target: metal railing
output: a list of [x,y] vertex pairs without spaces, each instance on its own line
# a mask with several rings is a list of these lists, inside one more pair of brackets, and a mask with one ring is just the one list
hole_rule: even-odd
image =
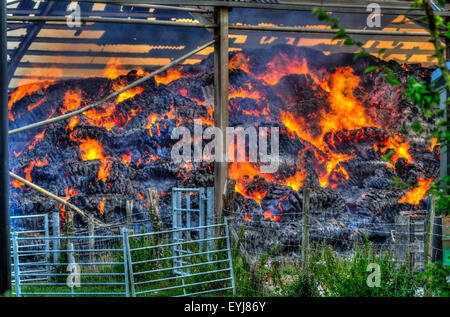
[[[129,296],[129,288],[126,245],[126,231],[122,235],[100,236],[91,237],[87,236],[27,237],[20,237],[17,232],[12,232],[14,288],[14,294],[19,297],[26,296]],[[57,262],[51,262],[48,255],[45,262],[37,261],[33,255],[39,252],[39,250],[21,251],[19,246],[25,243],[32,243],[37,240],[57,241],[60,249],[47,251],[57,255]],[[91,250],[88,241],[94,237],[97,245]],[[26,251],[28,255],[24,257]]]
[[[140,234],[135,234],[128,236],[128,255],[132,296],[189,296],[226,291],[231,291],[235,294],[235,287],[229,235],[227,223],[187,228],[181,228],[165,231]],[[222,228],[223,234],[218,236],[201,237],[199,233],[204,229],[208,229]],[[184,239],[175,239],[177,233],[183,233]],[[200,243],[206,243],[207,247],[200,249]]]
[[[37,218],[42,216],[45,230],[22,230],[17,227],[11,234],[12,254],[13,295],[18,297],[27,296],[134,296],[190,296],[227,291],[235,292],[235,287],[228,225],[225,223],[174,229],[165,231],[133,234],[131,230],[125,229],[118,235],[82,235],[64,234],[59,231],[58,220],[54,214],[53,221],[54,229],[53,235],[48,231],[48,215],[23,216],[16,219]],[[220,234],[214,236],[214,229]]]
[[[36,238],[32,240],[22,240],[20,244],[17,245],[17,256],[21,259],[32,259],[36,262],[47,263],[51,255],[50,248],[50,241],[46,238],[50,236],[49,223],[49,219],[48,214],[38,214],[34,215],[12,216],[10,217],[12,225],[15,229],[16,236],[20,238],[31,237]],[[23,267],[21,273],[23,279],[30,280],[44,280],[46,277],[37,277],[33,274],[40,273],[48,273],[46,265],[41,267]],[[14,255],[13,246],[11,242],[11,254]]]

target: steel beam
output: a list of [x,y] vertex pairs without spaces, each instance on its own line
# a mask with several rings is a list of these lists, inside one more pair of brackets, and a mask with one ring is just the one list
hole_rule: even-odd
[[[331,1],[298,1],[302,3],[280,3],[276,4],[256,2],[227,1],[189,0],[129,0],[78,0],[78,2],[89,2],[113,4],[116,3],[132,3],[141,4],[164,5],[197,6],[226,7],[230,8],[253,9],[283,10],[294,11],[310,11],[315,7],[321,7],[326,9],[335,13],[356,13],[367,14],[367,8],[368,0],[362,3],[358,1],[356,4],[344,3],[338,3]],[[423,16],[423,11],[419,9],[412,9],[407,2],[397,5],[392,2],[388,4],[383,4],[383,2],[379,2],[383,15],[395,15],[406,14],[416,16]],[[450,11],[443,11],[440,16],[450,16]],[[67,1],[65,0],[56,0],[59,1]]]
[[[92,17],[80,17],[80,22],[85,22],[108,23],[131,24],[155,25],[166,26],[190,27],[199,28],[213,28],[217,26],[212,24],[189,23],[169,21],[157,20],[135,19],[120,18]],[[49,22],[66,22],[68,17],[54,16],[7,16],[8,21],[17,22],[17,21],[28,22],[38,21]]]
[[228,167],[226,151],[226,131],[229,121],[229,100],[228,96],[229,92],[229,71],[228,69],[229,61],[228,22],[228,8],[223,7],[221,8],[216,8],[215,17],[218,27],[216,30],[216,38],[214,54],[214,74],[215,96],[214,119],[215,127],[220,128],[222,132],[222,149],[214,149],[217,151],[222,151],[223,162],[215,162],[214,177],[214,201],[216,221],[221,221],[222,217],[223,201],[223,195],[226,181],[228,174]]
[[6,5],[3,3],[0,7],[0,96],[0,106],[1,110],[0,121],[0,184],[0,296],[11,289],[11,264],[10,260],[11,256],[10,241],[10,221],[9,198],[9,170],[8,131],[8,101],[7,52],[7,45],[6,34],[7,30],[6,17]]

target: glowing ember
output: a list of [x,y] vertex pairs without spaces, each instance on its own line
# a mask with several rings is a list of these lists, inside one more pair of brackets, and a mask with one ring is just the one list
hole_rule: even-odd
[[168,84],[173,81],[186,76],[190,74],[183,74],[179,71],[175,69],[170,69],[166,71],[166,75],[165,76],[157,75],[154,77],[156,82],[158,86],[161,84],[167,85]]
[[286,54],[280,53],[275,56],[273,60],[267,64],[266,71],[262,74],[255,76],[259,79],[263,80],[267,83],[271,85],[276,85],[280,80],[282,78],[288,75],[296,74],[297,75],[308,75],[319,85],[319,80],[309,69],[305,58],[300,61],[291,59]]
[[106,200],[105,196],[100,202],[98,205],[98,208],[101,214],[104,215],[104,208]]
[[64,113],[74,111],[80,108],[82,99],[80,90],[69,90],[65,92],[64,101],[64,107],[62,110],[63,115]]
[[28,105],[27,109],[28,111],[32,111],[34,109],[38,107],[44,102],[45,102],[46,98],[45,97],[43,98],[39,101],[33,104],[29,105]]
[[261,203],[261,199],[265,197],[267,193],[264,191],[257,191],[249,192],[246,187],[246,183],[252,180],[256,176],[258,176],[266,179],[267,183],[268,182],[274,181],[274,177],[272,174],[268,174],[260,173],[259,168],[255,166],[250,162],[234,162],[229,165],[229,177],[236,180],[235,191],[238,192],[247,198],[252,198],[260,204]]
[[103,73],[104,77],[111,79],[115,79],[121,75],[127,74],[126,73],[126,72],[119,68],[122,68],[122,64],[120,58],[111,58],[107,63],[106,67]]
[[291,187],[292,189],[296,191],[300,189],[303,185],[303,183],[307,176],[306,172],[300,170],[296,172],[294,176],[287,178],[285,182],[282,184]]
[[37,143],[41,141],[44,137],[46,130],[45,128],[43,131],[35,136],[33,141],[29,146],[28,144],[28,149],[30,150],[34,148]]
[[431,151],[429,152],[433,152],[435,147],[435,146],[439,146],[438,142],[436,137],[435,137],[431,139],[431,144],[429,148],[427,148]]
[[48,162],[46,158],[45,157],[42,161],[38,158],[34,159],[36,160],[31,161],[27,167],[24,170],[26,180],[32,182],[31,173],[35,166],[40,167],[42,167],[48,164]]
[[237,53],[230,59],[229,64],[229,70],[232,71],[236,69],[240,69],[247,73],[250,73],[249,62],[250,58],[244,55],[244,54],[240,52],[238,53]]
[[136,88],[129,89],[126,91],[120,94],[119,95],[116,102],[119,103],[123,101],[128,99],[133,98],[138,94],[142,93],[145,90],[141,87],[134,87]]
[[122,161],[126,164],[130,164],[132,159],[131,152],[127,153],[122,155]]
[[109,172],[110,167],[111,169],[111,164],[108,162],[107,157],[104,156],[103,149],[101,145],[97,140],[93,139],[74,139],[72,136],[72,139],[81,142],[79,147],[82,160],[86,161],[99,159],[101,161],[101,165],[99,169],[97,179],[106,182]]
[[279,216],[273,216],[272,212],[268,211],[267,211],[265,212],[264,213],[264,219],[270,219],[272,221],[279,221],[281,220]]
[[13,104],[20,100],[27,95],[30,95],[39,90],[47,88],[49,86],[55,82],[52,81],[47,81],[43,82],[24,85],[19,86],[15,91],[10,94],[10,98],[8,102],[9,118],[12,121],[16,120],[11,112],[11,111]]

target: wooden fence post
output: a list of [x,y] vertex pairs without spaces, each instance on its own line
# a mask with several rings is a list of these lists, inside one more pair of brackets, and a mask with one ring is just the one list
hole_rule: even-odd
[[67,235],[70,236],[74,235],[73,234],[74,226],[74,215],[72,210],[68,210],[67,213],[66,226],[65,230]]
[[127,223],[127,227],[129,230],[133,230],[133,220],[132,216],[133,208],[133,200],[127,200],[126,203],[126,211]]
[[309,227],[310,221],[309,217],[310,213],[310,188],[303,188],[303,196],[302,219],[302,262],[303,268],[307,268],[309,263]]
[[224,203],[223,210],[223,216],[226,217],[232,216],[234,209],[235,193],[235,189],[236,181],[233,179],[228,178],[226,181],[224,197],[223,198]]
[[150,219],[152,227],[152,231],[155,232],[162,231],[163,227],[162,221],[160,213],[157,188],[148,188],[147,191],[148,200],[149,208]]
[[[424,268],[426,269],[429,264],[432,263],[433,247],[433,235],[434,231],[435,213],[435,201],[434,197],[430,195],[430,206],[429,211],[426,218],[425,234],[424,257]],[[425,284],[425,296],[431,297],[432,295],[431,289]]]
[[52,225],[53,237],[56,239],[53,239],[53,252],[54,250],[53,257],[53,262],[56,263],[58,262],[58,257],[59,253],[58,251],[60,248],[60,240],[58,239],[60,236],[60,218],[59,212],[53,212],[52,217]]
[[[163,230],[163,225],[160,213],[159,206],[158,193],[157,188],[149,188],[147,190],[150,218],[152,228],[152,232],[158,232]],[[155,245],[160,245],[163,240],[161,234],[155,234],[154,239]],[[156,258],[163,258],[163,250],[160,248],[155,248],[154,250]],[[159,268],[161,267],[161,263],[156,261],[156,267]]]
[[[88,218],[88,222],[89,240],[89,248],[90,250],[94,250],[95,248],[95,239],[94,241],[95,230],[94,219],[93,214],[89,214]],[[91,251],[89,253],[89,258],[91,263],[95,262],[94,261],[94,253],[95,252]]]

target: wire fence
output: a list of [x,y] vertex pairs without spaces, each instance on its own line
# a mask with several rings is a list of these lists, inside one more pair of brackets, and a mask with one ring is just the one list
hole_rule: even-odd
[[[449,226],[441,222],[441,218],[437,216],[433,224],[434,231],[426,232],[430,221],[426,215],[410,216],[397,216],[394,223],[384,223],[374,219],[367,221],[345,218],[330,219],[314,215],[308,215],[308,223],[303,223],[303,213],[281,214],[277,216],[268,215],[236,216],[231,218],[230,226],[235,264],[237,293],[248,296],[279,296],[283,295],[296,296],[303,285],[310,283],[309,289],[314,289],[312,296],[359,296],[379,294],[389,296],[387,289],[396,296],[424,296],[424,284],[416,281],[416,277],[424,271],[428,262],[445,260],[445,249],[442,245],[442,241],[448,238]],[[367,287],[368,269],[370,262],[381,266],[381,278],[385,293],[375,288]],[[296,286],[298,292],[291,293]],[[304,241],[306,231],[308,241]],[[352,287],[356,293],[349,292]]]
[[[152,232],[151,219],[141,214],[131,222],[125,217],[103,227],[73,231],[69,234],[60,232],[55,213],[54,217],[34,215],[40,221],[28,220],[24,217],[15,219],[15,252],[12,248],[13,264],[13,279],[15,283],[15,294],[21,296],[180,296],[217,294],[222,291],[245,296],[264,296],[299,295],[290,291],[307,271],[315,282],[309,287],[318,291],[313,296],[337,296],[348,295],[336,286],[354,281],[347,289],[365,289],[369,263],[381,265],[381,274],[388,285],[383,287],[395,290],[395,296],[424,296],[424,285],[414,281],[417,274],[425,270],[427,262],[446,261],[450,225],[440,217],[436,217],[432,224],[428,215],[398,215],[393,223],[383,222],[376,218],[365,221],[357,218],[343,217],[329,218],[314,214],[308,215],[308,222],[304,223],[304,213],[283,213],[277,216],[269,215],[235,215],[228,218],[226,232],[209,224],[208,229],[186,228],[186,218],[180,228],[172,216],[163,220],[165,229],[160,232]],[[82,292],[76,286],[68,288],[69,278],[76,276],[76,264],[82,273],[80,277]],[[223,223],[220,218],[211,218],[208,223]],[[33,227],[28,221],[41,226]],[[389,292],[379,294],[389,296]],[[118,231],[122,234],[110,234]],[[200,225],[194,221],[193,226]]]
[[[13,294],[19,296],[129,296],[129,288],[126,258],[126,242],[123,235],[97,236],[92,237],[78,236],[19,237],[17,233],[12,232],[13,259],[12,263],[14,279],[13,286]],[[44,261],[37,258],[38,250],[21,251],[20,246],[38,240],[54,241],[60,246],[56,249],[49,250],[49,253],[56,255],[56,261],[52,261],[50,256],[46,256]]]
[[[12,253],[13,295],[18,296],[72,296],[190,296],[223,292],[234,292],[234,277],[231,256],[230,238],[227,224],[220,224],[176,229],[147,233],[121,228],[122,233],[118,235],[83,235],[79,232],[62,233],[55,229],[52,236],[48,230],[39,235],[24,235],[22,231],[12,231]],[[210,233],[219,228],[222,235],[218,236]],[[40,246],[47,246],[43,253]]]

